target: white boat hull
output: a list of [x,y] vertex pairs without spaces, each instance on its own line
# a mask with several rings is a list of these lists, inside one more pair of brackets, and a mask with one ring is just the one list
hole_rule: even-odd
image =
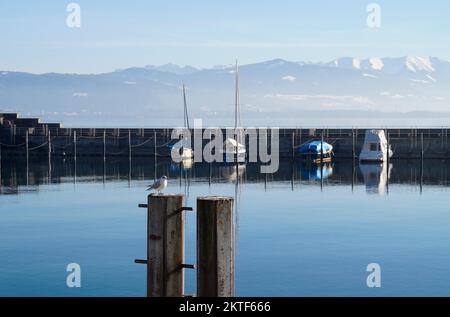
[[389,158],[391,158],[393,154],[392,150],[390,148],[389,150],[389,154],[386,153],[382,151],[362,151],[360,155],[359,160],[362,162],[385,162],[389,156]]
[[363,147],[359,157],[360,162],[385,162],[389,158],[393,157],[393,152],[388,143],[383,130],[367,130]]

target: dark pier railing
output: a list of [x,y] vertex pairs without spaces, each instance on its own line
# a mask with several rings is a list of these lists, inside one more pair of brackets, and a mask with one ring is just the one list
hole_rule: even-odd
[[[137,129],[120,128],[116,129],[102,128],[60,128],[43,129],[27,128],[4,128],[0,129],[0,139],[2,154],[16,156],[36,155],[41,156],[53,155],[58,156],[99,156],[103,157],[112,156],[127,156],[140,157],[151,156],[170,157],[169,143],[178,141],[171,139],[172,129],[153,128]],[[365,129],[293,129],[281,128],[279,132],[279,142],[280,158],[296,157],[298,148],[303,144],[312,140],[320,140],[323,134],[324,140],[334,146],[335,157],[346,158],[357,156],[364,142]],[[430,128],[428,129],[386,129],[390,142],[394,150],[394,158],[421,158],[423,152],[424,158],[450,158],[449,129]],[[250,133],[246,138],[253,138]]]
[[[8,116],[8,121],[0,113],[0,133],[1,153],[5,155],[18,156],[49,156],[47,155],[76,157],[83,156],[96,156],[105,158],[109,156],[138,157],[170,157],[170,151],[167,145],[177,141],[171,139],[172,129],[168,128],[63,128],[60,124],[42,123],[37,119],[33,120],[15,121]],[[312,140],[324,140],[333,145],[335,156],[339,158],[352,158],[358,155],[363,145],[366,128],[279,128],[279,153],[281,158],[292,158],[297,156],[297,149],[303,144]],[[449,140],[450,128],[390,128],[385,130],[394,151],[394,158],[428,158],[439,159],[450,158],[450,147]],[[251,130],[247,135],[247,147],[250,139],[254,138],[258,130]],[[226,136],[226,129],[222,129],[222,133]],[[210,141],[203,139],[204,144]],[[194,136],[193,129],[190,134]]]

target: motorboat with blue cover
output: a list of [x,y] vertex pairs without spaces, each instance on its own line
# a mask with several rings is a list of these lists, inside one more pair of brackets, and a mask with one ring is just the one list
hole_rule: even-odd
[[330,162],[333,154],[333,146],[325,141],[315,140],[304,144],[298,149],[298,153],[304,158],[312,161],[316,163],[325,162]]

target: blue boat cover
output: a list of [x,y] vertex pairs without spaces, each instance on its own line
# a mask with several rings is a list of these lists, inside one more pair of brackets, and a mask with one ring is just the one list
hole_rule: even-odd
[[[321,142],[320,140],[318,141],[314,141],[307,143],[303,145],[299,148],[299,153],[304,154],[320,154],[321,152]],[[331,152],[333,148],[334,147],[326,142],[323,142],[323,152],[326,153]]]

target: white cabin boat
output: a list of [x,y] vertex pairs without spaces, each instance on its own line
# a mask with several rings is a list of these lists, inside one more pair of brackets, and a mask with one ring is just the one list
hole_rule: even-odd
[[246,159],[246,150],[245,145],[238,143],[235,139],[231,138],[227,138],[224,143],[224,162],[229,163],[234,163],[236,162],[241,163],[245,163]]
[[387,141],[384,130],[366,130],[364,145],[360,154],[359,159],[362,162],[382,162],[386,161],[388,157],[391,158],[393,154],[393,152],[390,146]]

